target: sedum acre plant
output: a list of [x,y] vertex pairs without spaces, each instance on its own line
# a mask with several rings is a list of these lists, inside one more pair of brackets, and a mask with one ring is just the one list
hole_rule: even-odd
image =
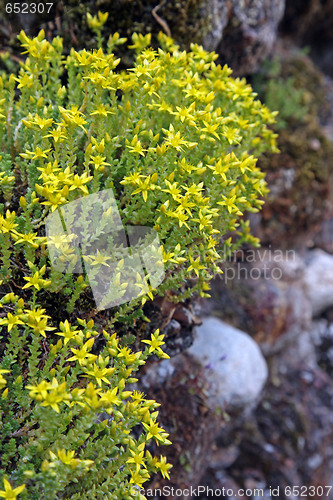
[[[125,345],[114,330],[120,321],[134,324],[139,317],[144,319],[143,304],[158,294],[173,293],[176,300],[181,300],[196,292],[206,297],[211,276],[220,272],[218,246],[223,236],[236,230],[240,237],[237,241],[228,238],[224,243],[231,251],[245,241],[252,241],[246,224],[238,222],[244,211],[257,211],[267,190],[263,175],[256,166],[256,158],[261,152],[275,149],[275,137],[268,126],[275,117],[256,98],[251,88],[243,79],[233,79],[229,68],[214,64],[217,56],[194,44],[189,52],[182,52],[165,34],[158,37],[162,48],[155,50],[150,47],[150,36],[134,35],[130,46],[136,53],[134,68],[117,72],[120,61],[113,52],[117,45],[126,42],[117,35],[110,36],[106,51],[71,51],[67,59],[62,56],[62,39],[46,41],[43,31],[32,40],[22,32],[19,37],[27,57],[16,74],[2,74],[0,80],[0,241],[1,274],[0,413],[2,431],[0,441],[0,497],[29,499],[121,499],[140,498],[139,490],[152,473],[160,472],[167,478],[170,467],[164,456],[152,456],[150,443],[169,444],[168,435],[158,424],[158,404],[133,389],[134,374],[152,353],[167,358],[161,349],[164,337],[157,330],[144,340],[148,347],[138,353]],[[89,297],[89,282],[84,272],[77,276],[60,272],[51,267],[44,228],[45,218],[64,204],[106,189],[113,189],[123,223],[154,228],[159,233],[166,275],[162,285],[113,310],[109,322],[102,326],[89,317],[93,304]],[[88,20],[98,34],[104,18]]]

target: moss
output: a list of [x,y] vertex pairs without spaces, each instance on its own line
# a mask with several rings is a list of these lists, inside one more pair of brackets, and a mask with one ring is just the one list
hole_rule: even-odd
[[297,129],[286,129],[281,132],[278,142],[281,152],[278,156],[268,155],[260,161],[261,168],[267,172],[267,179],[271,192],[262,212],[262,221],[265,233],[264,241],[277,241],[283,236],[290,241],[301,232],[305,232],[311,229],[324,218],[328,205],[330,170],[330,162],[333,156],[333,145],[322,134],[319,127],[314,124],[307,124],[307,126]]
[[[281,81],[281,90],[285,89],[282,84],[292,77],[293,85],[297,91],[302,91],[302,102],[305,110],[303,114],[296,116],[291,113],[285,119],[284,128],[279,131],[278,146],[281,154],[275,155],[267,154],[260,159],[260,168],[266,172],[268,184],[271,190],[262,212],[262,223],[263,233],[261,237],[263,243],[271,243],[278,242],[281,246],[281,236],[285,243],[295,241],[299,234],[308,232],[318,223],[324,220],[329,204],[331,169],[330,165],[333,158],[333,145],[324,134],[319,118],[327,113],[326,91],[322,75],[315,67],[308,57],[301,53],[295,53],[283,60],[279,60],[273,72],[268,70],[258,89],[265,102],[267,83],[271,77]],[[288,101],[288,105],[291,110],[295,103]],[[291,98],[285,95],[285,101]]]
[[[172,36],[182,48],[188,50],[191,42],[201,43],[209,27],[209,20],[202,15],[203,10],[208,0],[178,0],[174,2],[153,0],[146,1],[120,0],[97,0],[78,2],[74,0],[64,2],[56,1],[54,5],[49,15],[39,15],[32,18],[28,25],[24,24],[14,15],[6,14],[4,7],[0,7],[0,25],[9,27],[0,31],[0,41],[2,46],[12,49],[16,54],[19,50],[19,46],[16,40],[16,34],[22,29],[28,29],[30,36],[36,36],[41,28],[45,29],[48,38],[52,38],[57,35],[63,36],[65,49],[68,50],[73,46],[77,49],[97,47],[93,32],[89,29],[86,18],[88,12],[95,15],[98,10],[109,13],[108,21],[105,25],[104,34],[107,38],[110,33],[119,32],[120,36],[130,38],[133,32],[145,34],[152,33],[153,44],[158,45],[156,36],[159,31],[165,31],[166,24]],[[119,51],[124,66],[131,65],[132,57],[125,45]],[[155,14],[154,18],[153,9],[160,5]]]

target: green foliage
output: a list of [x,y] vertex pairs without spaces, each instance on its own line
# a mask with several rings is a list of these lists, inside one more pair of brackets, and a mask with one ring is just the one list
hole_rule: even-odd
[[310,110],[306,98],[306,91],[297,85],[295,76],[282,76],[282,67],[278,58],[273,59],[264,61],[261,70],[253,79],[253,85],[255,90],[257,90],[263,100],[268,107],[273,110],[278,111],[278,116],[276,120],[276,127],[278,130],[287,127],[288,123],[302,122]]
[[[76,327],[67,322],[60,322],[60,328],[47,343],[46,338],[55,328],[49,325],[50,317],[44,314],[46,310],[36,307],[27,307],[22,299],[12,293],[4,296],[1,301],[2,308],[7,313],[0,321],[0,325],[6,325],[7,335],[0,373],[0,388],[2,395],[0,402],[1,440],[0,476],[17,484],[26,484],[21,496],[30,500],[64,498],[78,499],[105,498],[115,499],[136,497],[133,488],[145,482],[150,473],[160,471],[166,477],[170,467],[164,457],[154,458],[146,447],[152,438],[158,444],[169,444],[166,433],[156,423],[158,403],[145,399],[142,393],[126,389],[127,385],[138,381],[132,375],[145,361],[151,352],[161,357],[166,357],[159,347],[163,344],[163,337],[158,331],[145,341],[149,345],[145,350],[134,353],[129,347],[123,347],[115,334],[109,334],[104,330],[100,333],[95,329],[93,319],[88,322],[78,319]],[[92,353],[94,345],[104,339],[103,346],[98,355]],[[141,430],[138,440],[131,435],[133,428],[140,426]]]
[[[163,457],[153,457],[146,446],[152,441],[168,444],[167,434],[157,424],[157,404],[127,386],[137,381],[132,374],[154,353],[163,358],[163,335],[152,333],[145,351],[136,352],[122,345],[114,330],[116,322],[132,323],[144,316],[142,308],[146,301],[171,290],[180,300],[196,292],[206,297],[209,278],[220,271],[218,245],[224,235],[235,230],[244,211],[257,211],[263,202],[260,197],[267,192],[263,174],[256,166],[256,156],[265,150],[275,150],[275,136],[267,125],[274,122],[274,115],[256,99],[251,87],[244,80],[230,78],[231,69],[214,64],[216,56],[193,44],[191,52],[183,52],[166,36],[160,35],[162,50],[149,49],[150,37],[134,34],[131,47],[136,51],[135,66],[128,71],[116,72],[119,61],[112,51],[124,41],[116,34],[109,38],[108,51],[71,51],[66,60],[62,55],[62,39],[46,42],[43,31],[32,40],[22,32],[19,37],[27,57],[17,75],[4,73],[0,77],[0,143],[2,147],[0,182],[1,195],[0,214],[2,305],[1,313],[0,414],[2,431],[0,441],[0,477],[4,482],[4,498],[52,499],[137,498],[132,488],[141,486],[156,471],[167,477],[170,466]],[[114,190],[123,223],[151,227],[159,232],[167,278],[157,291],[152,288],[130,303],[115,309],[106,329],[94,325],[94,321],[81,318],[84,305],[93,308],[87,292],[89,283],[85,275],[62,274],[50,265],[43,225],[47,215],[66,203],[109,188]],[[245,241],[253,241],[245,224],[238,242],[229,239],[224,243],[231,250]],[[106,18],[101,15],[87,19],[101,44],[100,29]]]

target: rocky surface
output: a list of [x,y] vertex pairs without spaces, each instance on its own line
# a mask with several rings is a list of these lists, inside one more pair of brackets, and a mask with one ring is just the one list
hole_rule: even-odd
[[268,371],[266,363],[257,344],[249,335],[214,317],[203,318],[202,324],[195,328],[193,344],[181,354],[175,356],[170,359],[150,364],[140,381],[144,387],[149,388],[154,386],[161,387],[178,377],[180,371],[184,373],[183,366],[191,367],[191,380],[197,379],[200,375],[200,390],[204,391],[207,407],[213,412],[228,409],[228,411],[237,412],[254,407],[259,400],[260,395],[267,379]]
[[[321,498],[317,495],[309,495],[311,486],[333,485],[333,419],[331,409],[333,394],[333,381],[319,369],[301,369],[288,364],[288,371],[284,374],[279,372],[267,387],[263,399],[250,419],[235,421],[223,430],[215,443],[221,456],[231,443],[237,443],[237,449],[232,458],[236,457],[233,462],[225,467],[218,466],[213,462],[207,471],[205,484],[214,489],[231,488],[236,493],[240,488],[252,490],[257,489],[263,490],[256,498],[272,498],[269,494],[270,488],[278,491],[276,497],[282,500],[290,497],[285,492],[286,486],[304,485],[304,495],[300,498]],[[224,498],[240,498],[236,495]],[[202,494],[201,499],[210,498]],[[333,498],[332,492],[326,498]],[[249,494],[244,498],[254,498]]]
[[[78,3],[74,0],[54,2],[50,15],[22,15],[7,14],[4,7],[0,9],[0,43],[6,47],[15,44],[15,36],[22,28],[30,35],[35,35],[43,27],[49,37],[59,35],[65,38],[65,47],[73,45],[76,49],[94,47],[94,36],[87,26],[86,16],[87,10],[94,14],[99,10],[110,13],[105,28],[105,36],[116,31],[130,39],[132,32],[153,33],[153,44],[159,31],[163,31],[170,35],[184,48],[189,49],[191,42],[202,43],[207,50],[216,50],[220,55],[221,61],[230,65],[237,74],[247,74],[253,72],[259,64],[272,50],[277,34],[278,25],[284,13],[284,0],[179,0],[178,2],[150,0],[146,2],[131,2],[127,0],[91,0]],[[130,64],[131,58],[126,48],[120,50],[125,65]]]
[[[326,316],[320,319],[313,321],[311,331],[311,338],[312,342],[315,347],[317,360],[320,367],[333,378],[333,333],[332,312],[332,308],[327,311]],[[328,315],[330,319],[326,319]]]
[[280,250],[263,249],[242,254],[242,261],[226,263],[226,268],[223,275],[215,280],[213,286],[213,300],[206,305],[206,311],[214,314],[231,323],[236,327],[246,331],[259,343],[265,355],[269,356],[280,351],[287,346],[298,336],[303,332],[308,330],[311,323],[312,311],[311,304],[307,294],[304,278],[305,262],[296,251],[284,252]]
[[[169,360],[152,363],[146,366],[140,380],[140,388],[162,404],[160,411],[160,420],[165,428],[170,434],[173,443],[172,447],[165,447],[163,451],[174,466],[171,482],[157,479],[149,486],[150,490],[165,486],[185,489],[199,485],[204,471],[210,462],[220,466],[230,465],[237,457],[238,451],[236,447],[231,445],[228,449],[219,454],[215,442],[229,418],[225,412],[235,418],[243,414],[247,414],[257,405],[268,374],[267,365],[256,343],[246,334],[215,318],[205,318],[201,326],[197,327],[194,342],[191,348]],[[180,494],[179,498],[189,498]]]
[[[302,333],[311,331],[312,318],[318,316],[333,307],[333,256],[320,249],[308,250],[303,256],[295,251],[284,252],[261,249],[257,251],[255,261],[251,253],[251,262],[247,261],[249,257],[244,253],[242,262],[232,263],[232,267],[225,268],[225,274],[215,280],[213,287],[213,300],[206,306],[205,313],[212,313],[223,319],[228,321],[238,328],[245,330],[258,342],[265,354],[269,356],[280,351],[302,336]],[[232,275],[230,269],[235,271]]]
[[282,31],[287,33],[296,38],[301,42],[315,44],[318,42],[324,44],[333,39],[333,0],[286,0],[286,8],[285,13],[281,27]]
[[[287,485],[321,486],[331,485],[333,480],[333,378],[333,295],[324,284],[324,279],[329,279],[332,255],[318,249],[302,253],[293,252],[265,253],[262,248],[255,259],[237,261],[248,270],[247,279],[218,280],[213,284],[213,298],[202,305],[202,313],[209,314],[196,329],[193,346],[169,360],[150,365],[141,381],[145,391],[162,402],[161,417],[176,443],[169,457],[174,465],[173,482],[154,480],[153,487],[172,486],[182,488],[201,486],[219,491],[230,491],[221,498],[271,498],[270,491],[274,489],[282,500],[292,498],[284,492]],[[258,345],[246,334],[215,318],[212,314],[241,326],[255,339]],[[279,269],[279,277],[267,279],[262,272],[266,269]],[[257,495],[237,496],[238,489],[261,490]],[[265,385],[267,369],[258,346],[263,350],[269,370],[268,380]],[[200,499],[210,498],[201,490]],[[259,272],[251,277],[250,269],[255,269]],[[332,492],[326,497],[333,499]]]
[[[226,426],[216,441],[218,456],[233,443],[239,443],[233,455],[237,457],[231,465],[216,468],[214,461],[207,471],[205,484],[211,488],[230,488],[236,490],[240,488],[253,488],[264,489],[260,497],[269,497],[269,487],[279,488],[279,499],[288,498],[283,492],[286,485],[301,484],[306,486],[331,485],[333,480],[333,423],[331,410],[333,403],[333,299],[333,294],[328,285],[333,256],[318,249],[301,256],[297,253],[291,261],[274,262],[274,266],[279,265],[283,271],[280,279],[270,283],[269,287],[280,289],[283,282],[284,297],[297,285],[302,292],[288,300],[296,321],[291,329],[290,316],[282,325],[278,339],[274,333],[278,318],[286,314],[287,309],[277,303],[278,294],[271,294],[272,304],[268,312],[262,299],[270,300],[267,286],[258,305],[258,284],[245,279],[239,288],[235,282],[231,301],[239,307],[235,309],[235,318],[239,316],[241,310],[250,320],[244,320],[249,324],[258,325],[257,315],[259,310],[269,318],[265,324],[261,323],[266,335],[266,342],[263,346],[268,357],[270,377],[261,401],[251,416],[244,421],[242,415],[232,422],[231,427]],[[244,286],[254,294],[254,311],[249,307],[248,294],[244,292]],[[221,299],[219,316],[224,316],[226,297]],[[312,321],[310,316],[318,316],[322,318]],[[258,258],[258,268],[265,263]],[[221,298],[221,286],[216,294]],[[267,339],[270,339],[270,349],[267,349]],[[235,287],[241,295],[237,298]],[[213,311],[219,311],[215,303]],[[257,319],[251,324],[251,316]],[[224,295],[229,295],[225,286]],[[245,302],[248,308],[244,312]],[[327,498],[333,498],[331,492]]]
[[308,264],[305,270],[304,281],[306,288],[306,293],[310,300],[314,317],[318,315],[328,308],[333,305],[333,256],[324,252],[323,250],[317,249],[309,253]]
[[265,57],[270,54],[276,40],[279,23],[284,13],[284,0],[232,0],[228,1],[222,0],[210,0],[204,10],[204,15],[211,19],[211,26],[203,41],[204,46],[210,50],[215,50],[220,56],[221,62],[228,64],[236,74],[244,75],[254,72]]
[[[145,488],[153,489],[165,486],[179,488],[196,487],[199,483],[211,454],[212,446],[223,422],[223,412],[212,410],[207,393],[209,387],[206,382],[202,367],[196,363],[191,357],[181,354],[169,360],[165,360],[147,365],[140,381],[140,389],[160,403],[159,421],[169,434],[173,444],[167,447],[160,447],[154,450],[156,454],[160,453],[167,454],[169,462],[173,465],[171,481],[156,476],[151,484]],[[166,497],[158,495],[156,498],[160,499]],[[183,498],[180,494],[179,498]]]
[[265,171],[270,193],[261,213],[251,217],[251,224],[255,233],[263,244],[270,244],[278,248],[305,248],[313,245],[313,237],[324,220],[332,218],[332,174],[331,163],[333,155],[333,144],[330,138],[333,131],[332,120],[331,89],[327,79],[315,66],[309,57],[304,55],[297,49],[285,43],[280,43],[275,62],[269,65],[253,80],[254,88],[272,109],[280,109],[278,146],[281,153],[262,156],[258,164]]
[[285,12],[280,28],[281,33],[291,38],[299,44],[310,49],[310,54],[318,67],[332,78],[333,76],[333,0],[287,0]]
[[233,408],[251,408],[258,400],[268,375],[267,365],[256,343],[245,333],[216,318],[209,317],[203,320],[202,325],[196,328],[196,336],[193,344],[186,352],[203,366],[206,380],[210,388],[208,396],[211,406],[223,408],[227,405]]
[[317,231],[313,236],[313,243],[315,247],[323,250],[328,253],[333,254],[333,219],[329,218],[324,221],[320,226]]

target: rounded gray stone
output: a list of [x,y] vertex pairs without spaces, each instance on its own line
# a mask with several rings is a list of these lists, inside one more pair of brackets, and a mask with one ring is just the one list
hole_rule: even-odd
[[193,344],[187,351],[204,369],[209,387],[207,395],[214,407],[224,407],[228,405],[238,408],[251,407],[257,403],[260,395],[268,376],[268,370],[266,362],[256,342],[247,334],[214,317],[208,317],[203,320],[202,325],[196,328],[196,336]]
[[326,309],[333,305],[333,255],[327,253],[320,249],[316,249],[310,252],[308,260],[308,264],[305,270],[304,281],[306,288],[307,294],[311,303],[312,307],[313,316],[317,316]]

